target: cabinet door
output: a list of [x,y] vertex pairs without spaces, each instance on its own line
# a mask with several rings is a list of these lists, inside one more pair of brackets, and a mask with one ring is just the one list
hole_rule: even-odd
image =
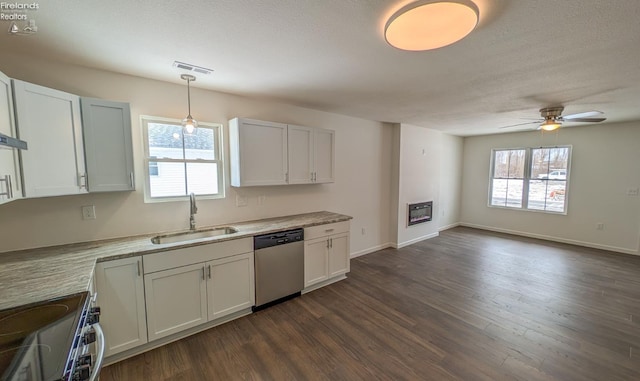
[[298,126],[288,125],[288,184],[304,184],[313,182],[313,162],[314,158],[313,153],[313,128]]
[[327,237],[312,239],[314,240],[305,241],[304,256],[305,261],[304,266],[304,270],[305,288],[328,279],[328,259],[329,241]]
[[314,131],[314,146],[313,150],[314,156],[314,182],[319,183],[325,183],[334,182],[335,176],[335,134],[334,130],[316,129]]
[[133,158],[130,107],[128,103],[116,102],[90,98],[81,98],[82,120],[82,125],[84,137],[84,147],[88,178],[88,188],[90,192],[124,191],[134,190],[133,165]]
[[153,273],[144,276],[146,298],[147,318],[149,341],[164,337],[207,322],[205,265],[201,263]]
[[252,307],[255,303],[254,270],[254,258],[253,253],[245,253],[208,262],[207,267],[208,278],[207,285],[208,309],[208,320],[214,320],[241,310]]
[[138,346],[147,342],[147,331],[144,294],[144,285],[141,266],[142,257],[135,257],[125,259],[101,262],[96,265],[95,276],[97,297],[97,301],[101,309],[100,323],[104,330],[106,341],[106,357]]
[[19,138],[28,142],[28,150],[20,151],[23,173],[24,191],[26,197],[40,197],[86,193],[86,175],[84,159],[80,112],[79,96],[13,79],[16,124]]
[[287,183],[287,126],[283,124],[236,118],[230,121],[229,126],[230,133],[231,185],[236,186],[282,185]]
[[[17,199],[22,197],[20,172],[19,167],[18,153],[16,149],[12,149],[0,148],[0,204]],[[15,127],[13,103],[10,79],[0,71],[0,133],[14,138],[17,136]]]
[[350,269],[349,233],[331,235],[329,238],[329,276],[330,278],[335,276],[347,273]]

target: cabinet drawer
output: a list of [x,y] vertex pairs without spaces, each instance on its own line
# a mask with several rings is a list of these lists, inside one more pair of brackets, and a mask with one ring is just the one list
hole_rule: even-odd
[[307,240],[326,236],[339,233],[349,232],[349,221],[344,221],[340,222],[315,226],[304,229],[304,239]]
[[144,274],[152,273],[159,271],[213,260],[243,253],[253,252],[253,239],[249,237],[240,239],[226,241],[172,250],[164,252],[149,254],[143,256]]

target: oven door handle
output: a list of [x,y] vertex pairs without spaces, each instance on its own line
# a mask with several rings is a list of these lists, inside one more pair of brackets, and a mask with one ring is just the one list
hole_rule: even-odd
[[97,381],[99,376],[100,370],[101,369],[105,353],[105,339],[104,334],[98,322],[92,325],[96,333],[96,340],[95,344],[97,347],[96,361],[95,361],[89,381]]

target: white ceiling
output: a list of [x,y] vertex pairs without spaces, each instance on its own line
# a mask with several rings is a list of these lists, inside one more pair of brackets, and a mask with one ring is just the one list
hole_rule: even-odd
[[384,41],[383,28],[386,18],[410,0],[174,0],[170,1],[94,0],[39,1],[39,10],[26,12],[37,24],[39,33],[28,36],[15,36],[0,32],[2,54],[15,51],[76,64],[178,83],[181,71],[171,66],[175,60],[215,69],[210,76],[197,75],[196,87],[282,101],[305,107],[380,121],[409,123],[460,135],[474,135],[518,130],[497,128],[539,117],[538,108],[564,104],[566,114],[592,110],[604,111],[608,122],[640,120],[640,0],[474,0],[480,9],[481,19],[475,31],[460,42],[434,51],[406,52],[392,48]]

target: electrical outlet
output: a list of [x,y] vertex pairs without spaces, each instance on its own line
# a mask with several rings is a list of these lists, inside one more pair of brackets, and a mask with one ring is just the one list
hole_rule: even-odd
[[362,227],[361,232],[362,235],[365,235],[366,233],[366,228]]
[[82,219],[85,220],[91,220],[96,219],[96,215],[95,206],[93,205],[89,205],[87,206],[83,206],[81,207],[82,213]]
[[596,228],[598,230],[604,230],[604,223],[597,223]]
[[236,195],[236,206],[239,207],[243,207],[248,205],[248,198],[240,195]]

